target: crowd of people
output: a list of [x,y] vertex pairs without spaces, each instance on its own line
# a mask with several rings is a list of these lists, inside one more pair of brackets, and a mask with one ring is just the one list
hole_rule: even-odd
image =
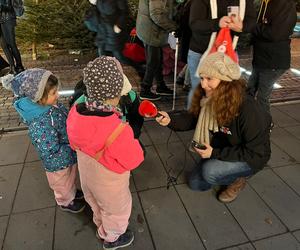
[[[261,170],[271,157],[270,136],[272,128],[269,99],[273,84],[290,66],[290,36],[296,21],[296,12],[295,3],[291,0],[263,0],[257,15],[252,0],[139,0],[138,13],[136,23],[137,35],[144,45],[146,56],[146,67],[139,95],[134,91],[120,64],[136,65],[122,54],[126,33],[126,19],[128,15],[128,4],[126,0],[90,0],[92,12],[85,24],[97,34],[96,41],[99,57],[89,62],[83,71],[83,79],[75,86],[75,93],[70,100],[70,110],[58,103],[59,82],[56,76],[48,70],[36,68],[24,70],[17,56],[12,73],[2,80],[3,85],[12,90],[15,96],[14,107],[28,126],[30,138],[41,158],[50,187],[53,191],[58,206],[64,211],[75,213],[83,211],[87,203],[93,211],[93,220],[97,228],[96,237],[103,240],[103,249],[116,249],[130,245],[134,239],[134,233],[128,227],[132,206],[132,201],[129,185],[130,172],[139,166],[144,161],[145,149],[139,139],[144,119],[138,112],[139,100],[158,100],[163,95],[172,95],[173,91],[167,87],[162,74],[163,55],[162,49],[167,43],[169,33],[174,32],[181,40],[181,59],[187,63],[185,70],[185,77],[190,79],[192,85],[187,101],[187,109],[179,112],[171,112],[159,111],[156,121],[161,125],[176,131],[194,130],[190,150],[199,156],[200,161],[188,177],[187,184],[192,190],[203,191],[209,190],[213,186],[222,186],[216,197],[221,202],[226,203],[234,201],[245,186],[246,180]],[[241,33],[253,33],[253,71],[249,81],[243,80],[235,52],[230,54],[222,46],[212,52],[219,33],[225,29],[229,33],[233,52],[236,47]],[[81,186],[78,190],[75,184],[78,171]],[[11,1],[0,0],[2,23],[3,5]],[[154,79],[157,86],[155,94],[151,89]],[[10,44],[12,54],[16,50]]]

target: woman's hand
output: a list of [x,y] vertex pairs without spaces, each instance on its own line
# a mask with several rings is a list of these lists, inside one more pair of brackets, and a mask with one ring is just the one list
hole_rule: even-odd
[[224,28],[228,27],[228,26],[231,21],[230,17],[226,16],[223,16],[219,21],[219,26],[220,28]]
[[194,148],[197,153],[202,157],[200,158],[207,159],[205,158],[210,158],[212,154],[213,148],[208,144],[204,143],[202,144],[206,146],[206,149],[202,150],[195,147]]
[[171,120],[168,114],[169,113],[167,113],[164,111],[160,111],[157,113],[161,114],[157,116],[159,117],[156,117],[156,121],[161,125],[163,126],[167,126],[169,124]]
[[242,32],[243,27],[243,23],[240,17],[231,17],[231,21],[228,25],[229,29],[230,29],[236,32]]

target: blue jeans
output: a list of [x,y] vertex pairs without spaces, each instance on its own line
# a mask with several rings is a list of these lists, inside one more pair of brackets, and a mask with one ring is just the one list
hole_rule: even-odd
[[270,105],[269,101],[273,87],[274,84],[286,70],[278,69],[259,69],[254,67],[251,75],[248,82],[247,87],[247,91],[250,95],[254,97],[256,96],[257,102],[261,105],[263,109],[270,113]]
[[229,185],[234,182],[237,178],[242,177],[246,177],[252,175],[253,171],[246,162],[232,162],[224,161],[213,159],[201,160],[200,166],[198,166],[193,170],[188,179],[188,185],[192,190],[203,191],[209,190],[213,185]]
[[188,62],[188,67],[190,74],[191,84],[191,88],[188,95],[188,102],[187,107],[189,110],[191,103],[194,92],[200,81],[200,78],[196,76],[195,75],[197,68],[201,58],[202,54],[189,50],[188,53],[187,64]]

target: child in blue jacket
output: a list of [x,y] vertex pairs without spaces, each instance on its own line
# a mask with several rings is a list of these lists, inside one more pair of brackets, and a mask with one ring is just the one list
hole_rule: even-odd
[[76,153],[70,147],[66,131],[66,120],[68,112],[62,104],[57,104],[59,83],[57,78],[49,71],[37,68],[34,68],[23,71],[15,77],[11,76],[3,85],[11,88],[17,97],[14,103],[14,107],[28,126],[30,138],[42,161],[46,174],[50,188],[54,191],[55,198],[57,203],[63,211],[75,213],[82,212],[85,206],[82,192],[76,189],[75,182],[77,170],[77,164]]

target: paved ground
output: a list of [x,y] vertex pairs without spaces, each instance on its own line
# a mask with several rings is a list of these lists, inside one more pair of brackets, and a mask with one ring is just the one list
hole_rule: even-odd
[[[166,189],[167,174],[176,175],[185,163],[187,172],[195,165],[197,157],[186,151],[186,146],[192,136],[191,132],[172,133],[166,128],[159,127],[152,121],[147,121],[143,129],[142,140],[147,150],[146,161],[131,175],[131,187],[133,199],[133,209],[130,226],[135,231],[136,241],[127,249],[146,250],[150,249],[165,250],[191,250],[214,249],[249,250],[253,249],[266,250],[300,250],[300,124],[300,104],[274,106],[272,112],[276,127],[272,134],[272,158],[266,168],[248,181],[246,188],[234,203],[227,205],[221,204],[216,200],[212,191],[202,192],[193,192],[186,187],[184,174],[179,176],[178,184]],[[91,212],[87,209],[82,215],[74,215],[62,212],[56,206],[52,194],[47,185],[46,178],[36,154],[30,143],[25,131],[3,134],[0,138],[0,249],[5,250],[93,250],[102,249],[95,236],[95,227],[91,220]]]

